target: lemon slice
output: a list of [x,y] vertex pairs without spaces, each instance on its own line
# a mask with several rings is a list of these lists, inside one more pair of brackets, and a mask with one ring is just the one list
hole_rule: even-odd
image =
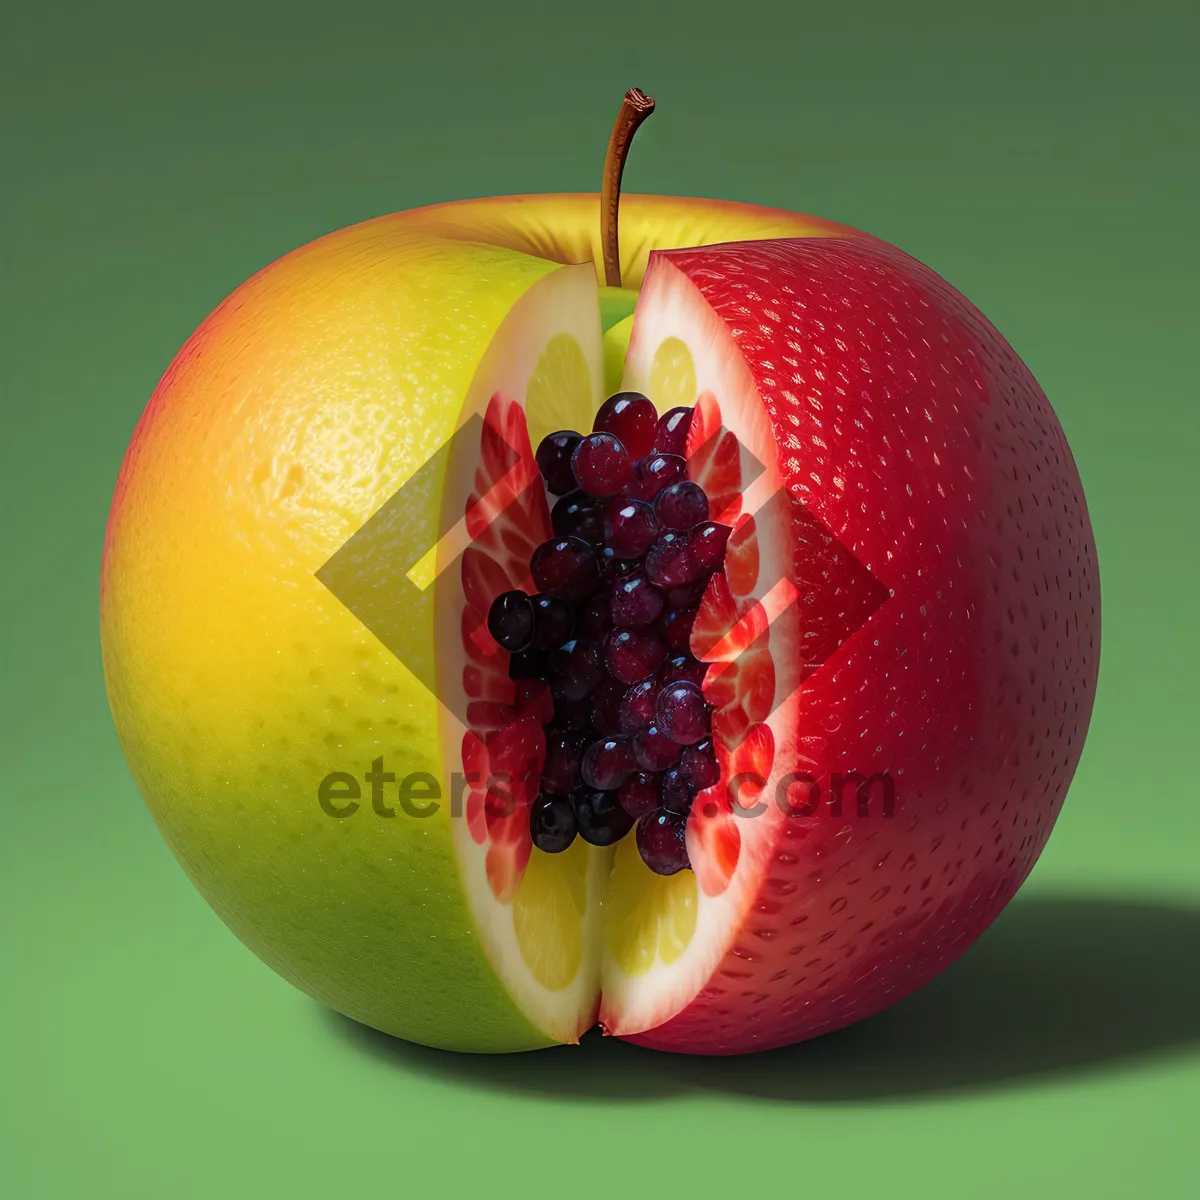
[[576,976],[582,963],[584,942],[583,920],[587,907],[588,846],[582,839],[577,839],[564,853],[551,855],[534,848],[513,904],[514,931],[522,957],[536,980],[550,991],[562,991]]
[[594,413],[592,376],[580,342],[571,333],[559,333],[549,339],[532,372],[525,393],[525,412],[531,443],[535,449],[547,434],[563,429],[590,430]]
[[606,944],[612,959],[629,976],[645,975],[658,961],[668,966],[677,961],[686,949],[695,931],[698,899],[696,876],[689,870],[665,877],[654,874],[641,859],[634,838],[628,837],[618,844],[610,887],[606,904]]
[[695,365],[687,345],[680,338],[672,336],[664,339],[656,350],[650,372],[650,392],[660,412],[665,412],[672,408],[695,405],[697,390]]

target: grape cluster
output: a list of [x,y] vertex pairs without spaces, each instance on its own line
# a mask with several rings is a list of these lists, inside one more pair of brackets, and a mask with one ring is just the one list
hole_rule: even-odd
[[557,498],[552,509],[553,538],[535,549],[529,570],[538,592],[509,591],[495,598],[488,615],[488,631],[510,655],[510,675],[517,680],[544,680],[551,688],[555,713],[545,728],[547,750],[530,824],[533,844],[550,854],[567,849],[577,834],[598,847],[614,844],[635,827],[638,850],[650,869],[667,876],[689,866],[684,831],[694,795],[719,781],[709,710],[700,686],[707,668],[690,653],[689,639],[698,604],[713,572],[722,566],[729,529],[712,521],[704,489],[686,478],[685,446],[692,409],[676,407],[659,418],[650,399],[633,391],[612,395],[599,410],[590,435],[565,430],[547,435],[536,450],[536,461],[548,491]]

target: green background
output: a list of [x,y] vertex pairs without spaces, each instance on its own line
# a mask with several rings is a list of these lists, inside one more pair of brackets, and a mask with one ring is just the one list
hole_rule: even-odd
[[[1200,812],[1195,791],[1196,637],[1197,21],[1194,3],[762,4],[367,6],[325,3],[5,7],[0,35],[3,128],[0,515],[4,536],[0,734],[0,1192],[13,1197],[152,1197],[482,1193],[584,1196],[683,1188],[703,1194],[1193,1196],[1200,1191],[1194,1148],[1200,1102]],[[593,189],[620,93],[636,82],[660,101],[626,172],[629,190],[731,197],[810,211],[869,229],[923,258],[978,302],[1032,367],[1057,408],[1076,454],[1095,521],[1105,599],[1100,695],[1083,762],[1051,844],[1022,895],[971,953],[922,993],[864,1025],[788,1051],[741,1061],[690,1061],[605,1042],[500,1060],[453,1057],[389,1042],[329,1015],[273,975],[228,934],[176,867],[136,794],[108,720],[97,647],[97,574],[105,513],[124,445],[152,387],[190,330],[236,283],[279,254],[330,229],[386,211],[473,194]]]

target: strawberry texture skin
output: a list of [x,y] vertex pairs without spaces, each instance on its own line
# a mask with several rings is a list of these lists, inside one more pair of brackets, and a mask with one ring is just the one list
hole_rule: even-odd
[[[627,1039],[657,1049],[716,1055],[767,1049],[819,1035],[873,1014],[923,985],[967,949],[1016,893],[1048,839],[1080,756],[1096,687],[1100,638],[1099,582],[1094,542],[1078,472],[1057,418],[1031,373],[981,313],[936,274],[905,254],[874,239],[799,239],[736,243],[652,254],[650,270],[675,268],[686,276],[727,326],[756,383],[776,435],[781,473],[797,519],[819,518],[887,590],[887,598],[801,686],[795,726],[795,759],[822,787],[819,811],[779,822],[767,870],[733,942],[706,984],[684,1010],[661,1025]],[[840,817],[829,810],[832,773],[888,774],[894,783],[894,812],[885,817],[877,792],[860,816],[853,786],[846,787]],[[805,614],[815,628],[838,622],[833,610]],[[804,579],[803,537],[797,537],[795,580]]]

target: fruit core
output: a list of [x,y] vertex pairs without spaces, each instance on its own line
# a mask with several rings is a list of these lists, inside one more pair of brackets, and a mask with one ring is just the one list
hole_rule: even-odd
[[689,867],[685,830],[693,798],[721,776],[711,731],[711,710],[700,687],[707,667],[691,653],[690,637],[697,610],[712,575],[722,568],[730,527],[711,521],[709,499],[701,485],[687,478],[686,443],[693,410],[679,406],[659,416],[650,398],[635,392],[618,392],[602,404],[590,433],[562,430],[544,437],[535,458],[552,506],[553,537],[534,549],[528,568],[536,593],[509,589],[494,598],[486,618],[490,635],[507,651],[519,707],[541,712],[546,749],[537,796],[529,812],[532,845],[549,854],[565,851],[578,836],[595,846],[611,846],[633,831],[641,858],[656,874],[669,875]]

